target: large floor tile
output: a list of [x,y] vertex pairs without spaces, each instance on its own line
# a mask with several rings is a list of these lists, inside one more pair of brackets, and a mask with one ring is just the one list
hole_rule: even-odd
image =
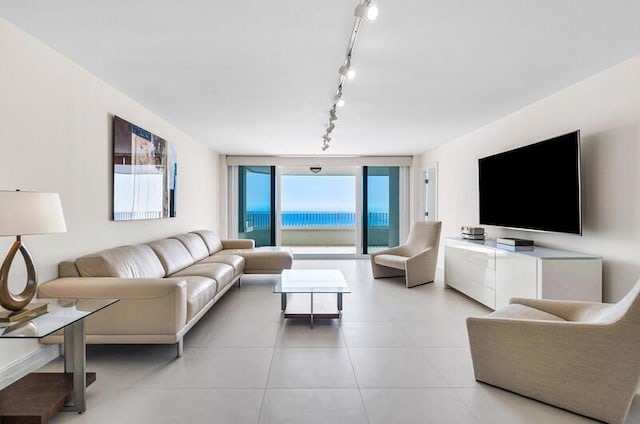
[[273,355],[273,349],[243,348],[201,348],[191,352],[185,351],[185,357],[171,363],[146,376],[139,383],[141,387],[178,388],[200,388],[265,388],[271,359]]
[[597,422],[561,409],[514,394],[510,392],[482,384],[482,387],[454,389],[481,424],[525,424],[542,423],[565,424],[584,424]]
[[188,390],[166,390],[162,392],[160,403],[148,422],[156,424],[181,424],[185,423],[194,424],[226,423],[241,424],[253,424],[257,423],[264,393],[264,389],[190,389]]
[[267,389],[264,400],[259,423],[266,424],[367,424],[367,418],[362,403],[359,391],[355,389]]
[[431,348],[423,350],[431,363],[444,378],[451,387],[476,387],[480,385],[475,379],[469,348]]
[[470,412],[452,390],[448,389],[361,389],[370,424],[477,424],[476,420]]
[[354,348],[349,350],[359,386],[363,388],[436,388],[449,387],[444,379],[429,362],[427,357],[420,349],[410,348]]
[[286,320],[284,324],[280,327],[280,331],[277,342],[277,347],[343,347],[345,346],[339,321],[333,320],[324,320],[317,322],[312,329],[306,320]]
[[77,424],[111,424],[115,423],[128,424],[135,424],[152,422],[151,419],[160,406],[163,395],[163,390],[134,388],[124,389],[112,389],[105,391],[95,390],[91,387],[87,393],[87,410],[82,415],[74,412],[61,412],[50,419],[47,423],[52,424],[70,423]]
[[395,323],[359,322],[343,322],[342,329],[346,345],[351,348],[378,347],[410,347],[415,346],[404,330],[403,326]]
[[277,348],[274,354],[268,381],[268,388],[321,388],[357,387],[349,355],[346,349],[342,348]]
[[464,347],[468,346],[468,336],[465,323],[452,323],[441,320],[424,323],[407,323],[400,325],[414,346],[423,347]]
[[223,325],[218,325],[203,342],[203,347],[272,347],[275,345],[281,323],[277,322],[257,322],[231,321]]

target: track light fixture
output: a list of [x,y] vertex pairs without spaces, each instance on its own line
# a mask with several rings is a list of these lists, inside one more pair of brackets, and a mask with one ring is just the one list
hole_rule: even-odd
[[378,10],[377,5],[373,4],[371,0],[365,2],[357,6],[353,15],[359,18],[364,19],[370,22],[375,21],[378,15]]
[[345,77],[350,80],[354,78],[356,73],[355,69],[353,69],[349,63],[342,65],[339,69],[338,73],[343,77]]
[[359,32],[360,26],[363,21],[370,22],[374,21],[378,15],[378,9],[372,0],[362,0],[356,7],[354,13],[354,22],[350,38],[348,43],[346,57],[344,63],[339,68],[338,72],[340,76],[338,87],[333,100],[333,106],[329,112],[329,121],[323,138],[322,151],[326,151],[330,146],[331,137],[328,136],[335,128],[334,122],[338,120],[337,109],[344,106],[345,102],[342,96],[343,92],[343,85],[346,80],[352,80],[355,76],[355,70],[352,66],[351,61],[356,42]]

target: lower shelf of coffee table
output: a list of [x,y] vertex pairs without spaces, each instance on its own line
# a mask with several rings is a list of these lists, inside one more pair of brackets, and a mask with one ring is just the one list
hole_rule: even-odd
[[[42,424],[58,412],[64,405],[70,401],[73,390],[73,373],[31,373],[0,391],[0,423],[5,424]],[[96,372],[86,373],[86,382],[87,386],[96,381]]]
[[[302,293],[291,293],[287,295],[287,306],[283,316],[286,318],[309,318],[311,313],[310,294]],[[314,296],[314,302],[313,311],[314,319],[333,319],[340,318],[341,313],[337,308],[336,294],[316,294]]]

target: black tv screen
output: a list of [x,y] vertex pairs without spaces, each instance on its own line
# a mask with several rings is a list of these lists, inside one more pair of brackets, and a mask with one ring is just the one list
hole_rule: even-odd
[[576,131],[571,133],[494,155],[479,159],[479,224],[523,229],[576,234],[581,234],[580,133]]

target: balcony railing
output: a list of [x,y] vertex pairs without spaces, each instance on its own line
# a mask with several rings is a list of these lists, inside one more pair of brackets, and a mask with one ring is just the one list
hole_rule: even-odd
[[[356,224],[356,214],[353,212],[282,212],[282,228],[321,227],[354,227]],[[265,228],[270,226],[270,212],[248,212],[247,215],[248,226],[256,228]],[[368,215],[368,223],[369,227],[389,227],[389,213],[383,212],[370,212]]]

